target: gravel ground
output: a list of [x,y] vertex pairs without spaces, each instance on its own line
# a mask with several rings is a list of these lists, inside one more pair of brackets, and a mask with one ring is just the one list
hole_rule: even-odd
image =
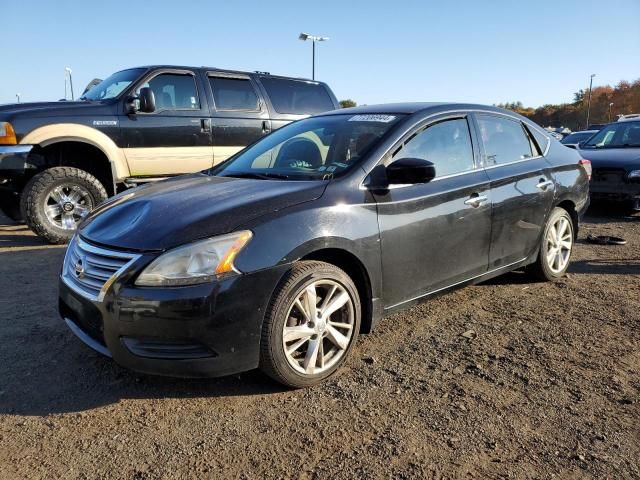
[[[125,370],[80,344],[56,315],[56,283],[64,248],[48,246],[21,227],[0,216],[0,478],[115,478],[138,479],[223,478],[640,478],[640,218],[605,216],[603,211],[590,214],[584,223],[568,277],[555,284],[531,283],[519,272],[443,296],[383,320],[374,334],[361,337],[349,362],[338,377],[308,391],[286,391],[257,372],[213,380],[182,380],[143,376]],[[583,242],[588,233],[624,235],[627,246],[594,246]]]

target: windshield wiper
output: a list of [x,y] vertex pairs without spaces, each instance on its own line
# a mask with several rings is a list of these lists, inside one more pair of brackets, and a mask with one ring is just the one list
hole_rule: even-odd
[[255,172],[236,172],[225,175],[222,176],[238,178],[261,179],[281,179],[285,180],[290,178],[288,175],[281,174],[269,172],[263,172],[259,173]]

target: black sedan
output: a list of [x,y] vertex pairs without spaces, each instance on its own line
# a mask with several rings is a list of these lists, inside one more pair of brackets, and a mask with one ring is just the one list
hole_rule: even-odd
[[211,170],[141,187],[110,199],[87,218],[68,247],[61,276],[59,310],[70,329],[88,345],[129,368],[146,373],[180,376],[217,376],[259,368],[282,383],[296,387],[312,386],[333,374],[346,359],[359,332],[369,332],[381,317],[453,288],[474,283],[523,267],[540,280],[553,280],[563,276],[568,267],[580,217],[588,205],[588,174],[576,151],[565,148],[524,117],[496,108],[473,105],[420,103],[383,105],[340,110],[301,120],[276,131]]
[[624,202],[632,212],[640,210],[640,121],[620,121],[606,126],[587,141],[581,144],[579,152],[583,158],[591,161],[593,170],[591,189],[591,195],[594,200],[605,199]]

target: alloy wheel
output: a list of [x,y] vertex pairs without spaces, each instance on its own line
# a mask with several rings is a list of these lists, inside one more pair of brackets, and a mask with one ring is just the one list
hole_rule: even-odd
[[63,230],[75,230],[80,221],[93,209],[93,200],[88,190],[80,185],[72,184],[60,185],[53,189],[46,195],[44,203],[44,209],[47,219],[54,225]]
[[562,215],[548,230],[545,243],[546,247],[545,258],[548,266],[551,271],[556,274],[563,271],[566,267],[569,261],[573,243],[573,234],[569,219]]
[[304,287],[296,296],[289,308],[282,334],[284,353],[289,364],[299,373],[307,375],[320,374],[330,369],[343,357],[349,346],[354,333],[354,308],[353,301],[344,286],[332,280],[318,280]]

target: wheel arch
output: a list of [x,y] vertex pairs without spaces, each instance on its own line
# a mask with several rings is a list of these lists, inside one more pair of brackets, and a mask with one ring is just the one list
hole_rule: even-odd
[[569,214],[572,220],[574,236],[574,241],[578,239],[579,221],[579,217],[578,213],[576,209],[576,204],[570,199],[565,198],[565,199],[558,201],[554,206],[566,210]]
[[[129,168],[126,159],[122,150],[117,146],[113,140],[104,133],[94,128],[85,125],[73,124],[54,124],[42,126],[33,130],[23,137],[20,143],[33,145],[42,150],[57,144],[61,144],[65,143],[87,145],[97,149],[106,159],[110,165],[111,174],[113,178],[112,183],[116,183],[121,180],[129,176]],[[110,189],[114,189],[112,185],[104,185]]]
[[373,298],[370,275],[363,262],[353,253],[345,249],[333,247],[328,247],[315,250],[308,253],[299,259],[299,261],[312,260],[325,262],[333,265],[345,271],[355,284],[361,301],[362,311],[361,326],[360,331],[363,333],[370,333],[374,325],[373,318]]

